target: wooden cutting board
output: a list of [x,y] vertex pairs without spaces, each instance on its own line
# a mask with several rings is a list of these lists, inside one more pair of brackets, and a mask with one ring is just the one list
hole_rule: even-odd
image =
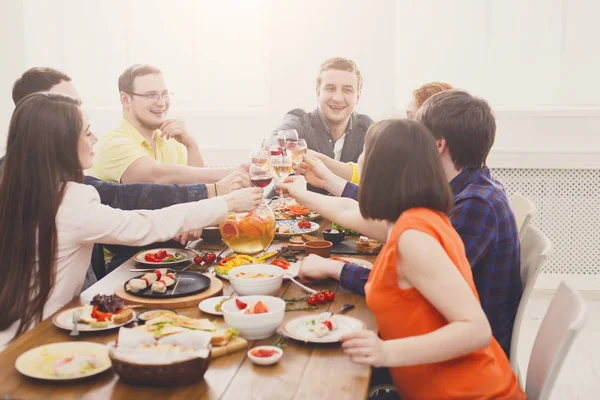
[[381,249],[375,253],[371,253],[361,252],[356,250],[356,241],[352,240],[345,240],[340,243],[333,246],[330,254],[346,254],[350,255],[354,254],[359,255],[371,255],[369,256],[377,255]]
[[209,288],[203,292],[184,297],[174,298],[153,299],[140,297],[127,293],[122,286],[115,290],[115,295],[127,302],[125,303],[142,305],[149,308],[182,308],[195,307],[203,300],[218,295],[222,293],[223,285],[222,281],[210,275],[205,275],[210,278],[211,284]]
[[213,358],[217,358],[240,350],[247,348],[248,344],[247,340],[238,336],[234,336],[226,346],[213,346],[211,354]]

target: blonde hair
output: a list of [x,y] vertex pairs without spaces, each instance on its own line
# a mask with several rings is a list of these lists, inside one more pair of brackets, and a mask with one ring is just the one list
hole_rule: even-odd
[[355,62],[352,61],[352,60],[340,57],[335,57],[326,60],[321,64],[319,69],[319,73],[316,79],[316,84],[317,92],[319,92],[322,79],[322,73],[328,70],[338,70],[350,72],[355,73],[357,77],[357,91],[360,95],[362,88],[363,81],[362,76]]
[[413,91],[414,103],[415,110],[420,108],[427,99],[432,96],[443,91],[455,89],[452,85],[444,82],[431,82],[422,85],[417,89]]

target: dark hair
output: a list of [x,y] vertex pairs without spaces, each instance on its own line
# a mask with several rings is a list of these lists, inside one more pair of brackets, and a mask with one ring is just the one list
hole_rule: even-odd
[[0,291],[0,331],[8,329],[15,321],[20,320],[17,336],[27,330],[32,324],[41,322],[45,305],[55,284],[57,248],[57,235],[55,217],[63,196],[68,181],[83,182],[83,175],[78,156],[78,142],[82,129],[82,116],[78,100],[60,93],[38,92],[27,96],[18,103],[10,121],[5,162],[0,181]]
[[143,64],[136,64],[129,67],[119,76],[118,83],[118,87],[120,92],[124,92],[130,94],[134,92],[134,82],[135,78],[142,76],[153,74],[160,74],[163,72],[161,70],[155,67],[149,65]]
[[15,81],[12,91],[12,97],[15,104],[28,95],[36,92],[49,91],[54,86],[64,81],[70,82],[71,78],[67,75],[55,69],[46,67],[34,67],[24,72],[20,78]]
[[416,119],[427,127],[433,134],[436,139],[445,139],[453,162],[457,169],[470,168],[480,168],[485,166],[487,157],[494,142],[496,127],[495,119],[489,105],[485,100],[475,97],[464,91],[458,90],[451,90],[438,93],[428,98],[417,112]]
[[452,194],[442,166],[433,135],[422,125],[414,121],[403,119],[391,119],[375,123],[368,130],[365,141],[365,154],[359,194],[359,204],[361,213],[365,218],[395,222],[403,212],[411,208],[422,207],[438,211],[447,214],[451,209],[453,202]]

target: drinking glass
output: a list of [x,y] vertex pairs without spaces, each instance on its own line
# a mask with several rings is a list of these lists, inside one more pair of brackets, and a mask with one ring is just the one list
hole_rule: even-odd
[[281,148],[285,148],[287,142],[290,141],[297,141],[298,139],[298,134],[296,130],[294,129],[288,129],[284,130],[278,131],[277,137],[279,145]]
[[268,166],[269,165],[270,153],[267,149],[262,149],[251,152],[250,156],[251,160],[251,164],[256,165],[264,165]]
[[249,171],[250,179],[253,186],[258,187],[264,188],[270,184],[273,178],[273,173],[271,169],[268,165],[252,164]]
[[[282,154],[277,156],[271,157],[271,167],[273,171],[279,182],[283,182],[290,174],[292,169],[292,164],[291,157],[288,155]],[[281,188],[280,195],[281,195],[283,204],[285,204],[285,200],[283,196],[283,188]]]
[[302,162],[303,158],[303,154],[307,154],[307,145],[305,139],[299,139],[295,141],[290,141],[286,142],[286,154],[290,156],[292,161],[293,165],[296,166]]
[[266,150],[270,153],[271,157],[280,155],[283,153],[284,147],[285,146],[280,146],[278,137],[276,136],[271,136],[265,141],[264,145],[264,149]]

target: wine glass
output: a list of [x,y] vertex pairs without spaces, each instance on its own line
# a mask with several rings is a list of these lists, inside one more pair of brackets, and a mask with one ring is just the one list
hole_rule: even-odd
[[294,129],[285,129],[287,130],[282,130],[278,131],[277,137],[279,145],[281,148],[285,148],[287,142],[290,141],[297,141],[298,139],[298,132]]
[[[292,169],[292,161],[290,155],[280,154],[282,155],[275,156],[271,158],[271,167],[273,171],[279,182],[283,182],[290,174]],[[280,194],[282,198],[282,203],[285,204],[285,199],[283,196],[283,188],[281,188]]]
[[303,154],[307,154],[307,145],[305,139],[299,139],[295,141],[290,141],[286,142],[286,154],[290,156],[292,161],[292,165],[296,166],[302,162],[303,158]]
[[263,188],[269,185],[273,178],[273,173],[270,167],[267,165],[251,164],[249,172],[250,178],[252,186]]
[[280,143],[278,137],[272,135],[265,141],[264,145],[264,149],[268,151],[272,157],[275,156],[281,155],[283,153],[284,147],[279,144]]
[[262,149],[251,152],[250,156],[251,160],[251,164],[260,165],[267,165],[268,167],[270,156],[270,152],[265,149]]

